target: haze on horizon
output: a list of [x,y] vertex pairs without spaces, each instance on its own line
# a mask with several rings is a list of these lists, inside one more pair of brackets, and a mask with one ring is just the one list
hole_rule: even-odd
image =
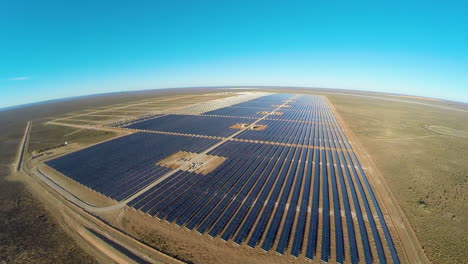
[[468,17],[466,13],[468,3],[463,1],[394,1],[387,3],[371,1],[323,1],[319,2],[301,1],[238,1],[231,3],[216,1],[141,1],[82,1],[73,3],[60,1],[20,1],[5,2],[0,9],[0,23],[3,32],[0,36],[0,108],[58,98],[109,92],[176,87],[215,86],[296,86],[340,88],[406,94],[468,102]]

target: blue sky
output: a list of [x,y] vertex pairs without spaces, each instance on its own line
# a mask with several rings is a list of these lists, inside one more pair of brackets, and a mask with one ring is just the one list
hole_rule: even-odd
[[105,92],[173,87],[231,85],[281,85],[323,87],[368,90],[427,96],[468,102],[468,3],[463,1],[239,1],[7,1],[0,0],[0,107],[65,97]]

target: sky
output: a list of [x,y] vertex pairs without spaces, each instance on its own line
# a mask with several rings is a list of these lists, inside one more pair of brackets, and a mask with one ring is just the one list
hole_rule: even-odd
[[118,91],[197,86],[244,86],[255,85],[324,87],[388,92],[431,97],[468,102],[468,1],[332,1],[221,1],[155,1],[44,1],[0,0],[0,107],[4,107],[58,98]]

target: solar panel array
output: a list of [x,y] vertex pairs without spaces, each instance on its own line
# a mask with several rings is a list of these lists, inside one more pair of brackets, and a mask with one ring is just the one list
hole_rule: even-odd
[[219,141],[212,139],[188,137],[181,137],[170,135],[147,133],[135,133],[130,135],[111,140],[68,154],[46,162],[47,165],[79,183],[115,200],[120,201],[127,198],[153,182],[173,169],[168,168],[156,165],[156,162],[178,151],[199,152],[214,144]]
[[190,134],[198,134],[212,136],[220,136],[224,137],[234,133],[236,130],[229,127],[235,124],[245,122],[245,120],[241,118],[232,118],[228,119],[219,117],[212,117],[192,115],[168,115],[140,122],[134,123],[124,127],[135,129],[150,131],[160,131],[181,133]]
[[[154,217],[203,234],[242,245],[299,257],[329,261],[358,263],[387,262],[400,263],[385,217],[363,168],[334,116],[330,107],[323,97],[309,95],[274,94],[198,115],[168,115],[132,124],[127,128],[169,132],[177,132],[195,135],[226,137],[221,144],[211,149],[207,154],[227,158],[222,164],[206,175],[177,170],[126,204],[131,207]],[[116,197],[110,190],[117,187],[117,193],[133,193],[142,186],[168,172],[166,168],[158,168],[153,162],[180,150],[200,153],[219,142],[201,137],[179,136],[172,140],[153,135],[140,140],[148,142],[149,146],[141,150],[146,158],[137,162],[132,161],[118,167],[119,171],[137,171],[146,169],[151,159],[155,176],[141,176],[125,185],[109,183],[109,179],[128,176],[112,176],[105,168],[119,161],[124,157],[140,158],[132,143],[125,144],[133,135],[117,139],[118,144],[105,143],[111,145],[102,153],[99,146],[84,150],[85,154],[70,154],[48,164],[70,177],[106,195],[120,199],[125,195]],[[235,130],[229,126],[246,121],[268,126],[263,130]],[[105,164],[89,166],[74,171],[85,160],[84,156],[92,157],[90,163],[104,158]],[[120,149],[111,162],[103,154]],[[140,132],[136,137],[149,134]]]

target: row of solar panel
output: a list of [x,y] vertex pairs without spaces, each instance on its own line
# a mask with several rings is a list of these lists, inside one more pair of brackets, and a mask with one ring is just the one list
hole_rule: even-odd
[[[142,160],[140,148],[136,149],[138,153],[132,154],[135,150],[128,146],[140,146],[133,142],[138,140],[138,134],[129,137],[124,140],[128,145],[122,143],[123,139],[113,141],[109,143],[100,144],[90,148],[47,162],[51,167],[55,168],[68,176],[84,185],[104,194],[114,199],[121,200],[136,192],[142,186],[153,181],[167,172],[166,168],[155,166]],[[216,134],[228,135],[236,130],[227,128],[218,122],[221,120],[229,122],[229,126],[233,121],[245,121],[235,119],[223,120],[225,119],[198,117],[194,120],[191,116],[165,116],[155,122],[154,116],[151,120],[132,125],[144,127],[156,123],[164,129],[171,130],[171,126],[176,129],[181,128],[180,132],[193,133],[202,133],[204,129],[208,129]],[[133,157],[124,162],[120,159],[112,160],[120,148],[126,149],[127,153]],[[151,141],[160,148],[159,156],[168,155],[168,151],[163,151],[165,145],[161,145],[156,141]],[[91,160],[80,160],[83,156],[93,155],[93,153],[99,154],[99,159]],[[127,184],[133,184],[131,190],[122,191]],[[170,146],[176,148],[186,144],[182,141],[177,144]],[[187,127],[198,127],[197,131],[196,129],[183,130]],[[187,124],[188,120],[194,121],[197,125]],[[154,151],[153,145],[146,152]],[[276,96],[271,96],[270,100],[274,101]],[[112,184],[107,184],[109,179],[112,179]],[[145,137],[150,135],[145,135],[141,141],[146,141]],[[93,169],[93,173],[86,173]],[[85,164],[83,167],[76,164]],[[119,173],[119,177],[114,176]],[[94,177],[94,175],[99,175],[99,177]]]
[[241,103],[233,105],[231,106],[238,107],[254,107],[269,108],[273,106],[271,105],[280,105],[282,104],[289,99],[294,97],[296,95],[290,94],[274,94],[270,95],[257,98],[256,99]]
[[[361,166],[354,153],[350,152],[228,141],[208,154],[223,156],[229,158],[211,173],[205,176],[193,173],[178,171],[129,203],[133,207],[162,219],[205,233],[241,244],[246,241],[249,246],[254,247],[261,243],[262,249],[269,250],[276,245],[276,251],[282,254],[289,248],[292,255],[297,256],[305,249],[306,257],[313,259],[317,249],[319,234],[321,235],[321,259],[327,261],[330,256],[330,243],[334,241],[337,262],[341,262],[345,259],[344,238],[341,218],[339,201],[343,201],[348,247],[351,263],[358,263],[359,257],[354,223],[357,222],[366,264],[373,260],[367,229],[371,230],[379,260],[384,264],[386,259],[378,228],[382,228],[392,259],[395,263],[399,261],[384,217]],[[157,166],[155,162],[177,151],[201,152],[217,141],[206,139],[142,133],[137,133],[64,156],[48,162],[50,166],[81,183],[117,200],[125,199],[166,173],[169,169]],[[313,123],[275,121],[268,124],[271,130],[259,131],[246,131],[242,135],[256,132],[272,136],[276,134],[286,142],[316,142],[316,146],[331,148],[352,149],[350,145],[333,116],[326,102],[319,97],[308,96],[303,100],[298,96],[292,104],[301,112],[305,109],[317,109],[308,116],[317,116],[326,122]],[[227,135],[226,125],[244,121],[232,122],[234,118],[220,118],[220,127],[211,119],[203,119],[205,123],[191,116],[171,116],[166,116],[155,119],[167,118],[157,130],[179,130],[174,132],[207,134],[199,125],[205,125],[216,133]],[[268,104],[279,104],[292,95],[273,96],[256,99],[255,105]],[[334,240],[330,239],[330,211],[334,216]],[[318,230],[320,205],[322,209],[322,230]],[[332,192],[333,209],[331,210],[329,188]],[[377,213],[379,224],[374,220],[373,211]],[[308,102],[316,105],[310,107],[304,107]],[[180,123],[171,127],[171,121]]]
[[[321,122],[315,123],[291,122],[287,121],[271,120],[263,120],[257,123],[259,125],[266,125],[267,128],[259,131],[255,130],[245,130],[234,138],[246,139],[270,142],[278,142],[292,144],[297,144],[309,146],[325,146],[325,142],[333,141],[338,148],[347,148],[347,146],[337,138],[336,138],[332,132],[339,129],[334,123],[325,123]],[[324,127],[324,133],[319,136],[316,132],[319,127]]]
[[[171,115],[168,115],[125,126],[128,128],[143,130],[156,131],[173,132],[191,134],[196,134],[214,136],[228,136],[239,130],[229,128],[236,123],[250,123],[254,120],[241,118],[229,118],[210,116]],[[270,141],[299,144],[295,142],[303,139],[293,137],[298,131],[309,128],[313,128],[314,124],[325,124],[329,123],[330,129],[336,129],[337,125],[333,123],[334,120],[327,111],[320,111],[314,113],[313,123],[307,122],[285,123],[270,119],[262,120],[259,124],[268,125],[267,129],[263,131],[249,131],[243,132],[240,138]],[[226,110],[225,107],[219,110]],[[238,108],[241,109],[249,109],[247,108]],[[233,113],[234,116],[238,114]]]
[[107,124],[107,126],[114,127],[122,127],[131,123],[136,123],[156,118],[162,116],[162,114],[144,114],[146,115],[138,116],[138,117],[121,120]]
[[[324,109],[318,108],[306,110],[300,110],[288,108],[280,108],[274,112],[280,113],[278,114],[271,114],[266,118],[274,120],[289,120],[311,122],[317,122],[322,120],[319,115],[322,110]],[[275,110],[274,108],[268,109],[251,108],[239,107],[225,107],[212,111],[204,113],[203,116],[215,116],[238,117],[242,117],[259,118],[263,117],[267,114]]]
[[46,162],[47,165],[76,181],[115,200],[122,200],[132,195],[145,186],[149,184],[169,171],[170,169],[156,165],[156,162],[172,154],[177,151],[199,152],[214,144],[219,141],[211,139],[188,137],[180,137],[169,135],[164,135],[149,133],[137,133],[105,142],[60,157]]
[[[272,115],[268,116],[269,119],[282,120],[293,120],[313,122],[321,120],[318,116],[323,111],[329,109],[321,97],[313,96],[303,96],[301,97],[314,98],[309,101],[318,103],[313,105],[301,104],[294,103],[291,105],[288,104],[280,108],[276,112],[282,113],[279,115]],[[205,113],[204,115],[237,116],[255,117],[259,118],[272,111],[278,106],[285,102],[279,100],[275,102],[268,102],[273,104],[268,106],[259,102],[259,106],[245,107],[240,107],[236,105],[219,109]],[[250,104],[254,104],[254,100],[247,102]],[[262,99],[258,97],[258,101]]]
[[[222,239],[229,240],[237,233],[233,240],[237,243],[243,243],[252,232],[247,244],[254,248],[264,236],[262,248],[268,250],[272,247],[281,228],[281,232],[276,250],[283,254],[290,243],[301,187],[308,188],[312,177],[312,164],[315,164],[310,221],[306,221],[309,208],[309,190],[304,189],[299,212],[297,216],[295,235],[291,247],[291,254],[298,256],[302,250],[306,222],[310,223],[306,249],[306,257],[314,258],[317,245],[319,208],[320,182],[322,182],[322,260],[328,260],[330,255],[330,215],[328,187],[327,158],[331,161],[329,165],[334,208],[335,212],[340,212],[339,204],[340,198],[344,200],[349,243],[352,262],[356,264],[359,260],[352,213],[356,214],[366,262],[373,260],[364,219],[354,183],[360,186],[360,180],[348,152],[339,152],[328,150],[315,150],[314,158],[312,149],[236,142],[227,142],[214,150],[209,154],[230,157],[224,164],[208,175],[201,177],[186,173],[181,173],[172,179],[168,179],[133,201],[129,205],[162,219],[182,225],[202,233],[208,232],[212,236],[221,235]],[[344,259],[344,246],[340,215],[335,213],[335,244],[337,261]],[[380,239],[375,223],[369,219],[380,260],[384,262],[385,258]],[[352,195],[354,212],[351,207],[347,196],[347,188]],[[359,192],[365,208],[368,204],[365,193]],[[340,180],[342,194],[339,196],[336,178]],[[367,218],[373,218],[371,211],[366,210]],[[172,183],[176,189],[167,188]],[[331,164],[336,164],[337,173]],[[286,210],[286,218],[282,220]],[[244,153],[239,157],[238,152]]]
[[268,117],[272,119],[285,120],[292,120],[310,122],[324,121],[328,121],[329,120],[324,120],[319,118],[320,112],[324,110],[320,108],[315,108],[312,110],[308,111],[304,111],[296,110],[288,108],[281,108],[281,109],[277,111],[283,113],[280,115],[273,115]]
[[[377,224],[374,219],[372,207],[367,198],[370,195],[373,208],[376,212],[379,219],[380,225],[383,231],[393,263],[399,263],[399,259],[394,245],[387,225],[379,205],[370,185],[367,179],[367,177],[359,161],[353,151],[346,151],[342,152],[337,152],[337,155],[343,160],[345,156],[350,165],[345,167],[350,167],[354,175],[358,175],[356,168],[358,169],[362,180],[358,178],[354,180],[359,192],[360,197],[363,204],[372,233],[380,263],[386,263],[384,248],[381,242]],[[365,230],[365,224],[356,194],[355,188],[351,183],[350,187],[352,195],[353,203],[357,205],[356,212],[358,215],[358,223],[361,237],[367,237]],[[343,132],[339,127],[338,122],[333,118],[329,119],[339,128],[334,132],[342,140],[338,142],[343,142],[347,149],[352,150],[352,146],[347,140]],[[364,239],[363,242],[364,254],[366,263],[372,263],[372,255],[369,244],[364,242],[368,239]],[[351,258],[358,262],[357,249],[353,249],[351,252]],[[325,146],[333,148],[335,147],[336,141],[325,141]],[[345,173],[348,178],[348,181],[352,183],[349,172],[345,168]],[[367,197],[362,185],[362,181],[365,184],[367,192]],[[333,195],[335,200],[338,194],[334,193]],[[351,215],[346,215],[347,219],[351,219]],[[332,115],[330,108],[328,108],[328,112]],[[333,159],[335,159],[335,154],[333,151]],[[335,184],[332,180],[332,187]],[[342,173],[339,169],[338,174]],[[351,228],[349,225],[347,229]],[[338,232],[336,234],[338,237]]]
[[228,116],[239,117],[237,116],[254,117],[259,118],[264,116],[267,113],[275,109],[276,108],[261,108],[239,107],[224,107],[226,108],[222,108],[208,112],[207,112],[202,115],[215,115]]
[[324,101],[322,96],[312,95],[300,95],[295,97],[292,101],[287,104],[291,106],[292,107],[298,106],[300,107],[305,106],[324,107],[328,107],[327,103]]
[[230,128],[233,125],[237,123],[244,123],[247,121],[242,118],[228,118],[208,116],[177,115],[176,115],[168,115],[129,125],[124,127],[134,129],[154,131],[163,131],[180,133],[227,137],[238,130]]
[[263,116],[268,112],[270,112],[274,110],[284,103],[287,100],[295,96],[294,95],[284,94],[274,94],[266,96],[252,100],[227,107],[204,113],[206,115],[213,115],[234,116],[238,116],[255,117],[259,118]]

